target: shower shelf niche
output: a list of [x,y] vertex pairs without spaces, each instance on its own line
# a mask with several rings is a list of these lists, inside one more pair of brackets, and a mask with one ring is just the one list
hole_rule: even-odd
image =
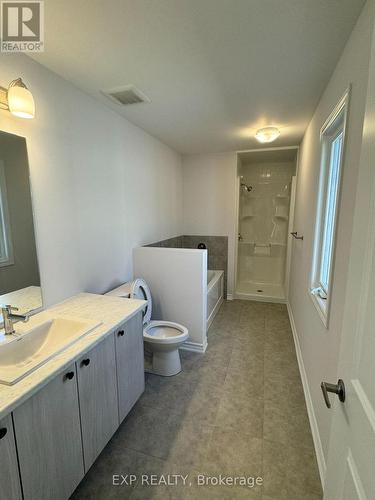
[[280,215],[276,213],[274,216],[274,218],[284,220],[288,220],[288,216],[284,215]]
[[275,212],[274,217],[282,219],[288,219],[288,207],[285,205],[276,205],[275,208]]

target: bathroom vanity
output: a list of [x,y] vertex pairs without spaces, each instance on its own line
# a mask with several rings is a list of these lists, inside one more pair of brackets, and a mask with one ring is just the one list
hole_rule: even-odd
[[[8,500],[25,499],[36,500],[52,498],[56,500],[67,500],[73,492],[144,390],[143,342],[142,311],[145,306],[144,301],[88,294],[80,294],[32,317],[30,328],[57,318],[94,322],[98,325],[67,348],[13,385],[0,385],[0,469],[1,499]],[[24,324],[19,331],[27,330]]]

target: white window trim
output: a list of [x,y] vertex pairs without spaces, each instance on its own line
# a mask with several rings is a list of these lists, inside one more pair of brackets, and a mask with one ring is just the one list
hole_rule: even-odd
[[[12,241],[11,229],[7,197],[5,170],[4,162],[0,159],[0,201],[3,213],[3,224],[5,233],[5,237],[7,250],[7,260],[0,260],[0,267],[6,267],[14,264],[13,246]],[[1,218],[1,211],[0,216]]]
[[[345,163],[346,151],[346,140],[348,116],[349,112],[350,90],[350,85],[323,125],[320,131],[320,172],[318,198],[313,248],[313,256],[310,283],[310,287],[308,293],[325,327],[328,329],[332,298],[333,280],[333,274],[335,263],[337,236],[337,225],[339,210],[341,199],[342,175]],[[325,208],[326,196],[326,180],[329,157],[324,149],[324,136],[325,132],[334,122],[338,116],[344,109],[343,126],[343,146],[338,179],[338,191],[335,214],[333,224],[333,241],[330,265],[328,295],[326,299],[321,298],[319,293],[318,278],[320,256],[324,225],[323,220],[323,213]]]

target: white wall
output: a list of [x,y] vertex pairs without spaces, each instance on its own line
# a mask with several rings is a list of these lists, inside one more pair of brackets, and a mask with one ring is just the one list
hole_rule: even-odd
[[1,66],[1,85],[5,86],[16,77],[21,76],[33,92],[36,104],[36,119],[28,121],[15,118],[6,111],[0,111],[1,129],[27,138],[34,206],[41,279],[46,305],[52,304],[79,291],[102,292],[132,277],[131,250],[138,245],[182,234],[182,173],[180,156],[163,144],[56,75],[24,55],[4,55],[0,56]]
[[228,236],[228,293],[232,295],[234,286],[235,236],[237,159],[236,152],[225,153],[208,155],[189,155],[183,157],[183,234],[194,235],[221,236]]
[[[318,457],[324,465],[330,431],[332,412],[325,407],[320,388],[321,380],[335,382],[338,377],[337,368],[345,293],[355,197],[367,85],[369,59],[374,21],[374,2],[370,0],[365,7],[349,40],[305,134],[300,152],[295,218],[294,229],[305,236],[303,242],[294,242],[291,271],[290,294],[290,304],[295,324],[318,430],[317,438],[321,443],[324,457]],[[317,203],[320,157],[319,131],[322,125],[351,82],[352,90],[349,114],[346,154],[344,161],[342,190],[339,211],[337,242],[334,270],[334,278],[329,329],[325,328],[309,296],[314,229]]]

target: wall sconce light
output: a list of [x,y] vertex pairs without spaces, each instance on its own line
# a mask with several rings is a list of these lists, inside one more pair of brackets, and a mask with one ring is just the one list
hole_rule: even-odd
[[34,118],[35,114],[35,103],[32,94],[24,83],[20,77],[10,83],[7,89],[3,87],[0,87],[0,108],[9,110],[14,116],[29,119]]

